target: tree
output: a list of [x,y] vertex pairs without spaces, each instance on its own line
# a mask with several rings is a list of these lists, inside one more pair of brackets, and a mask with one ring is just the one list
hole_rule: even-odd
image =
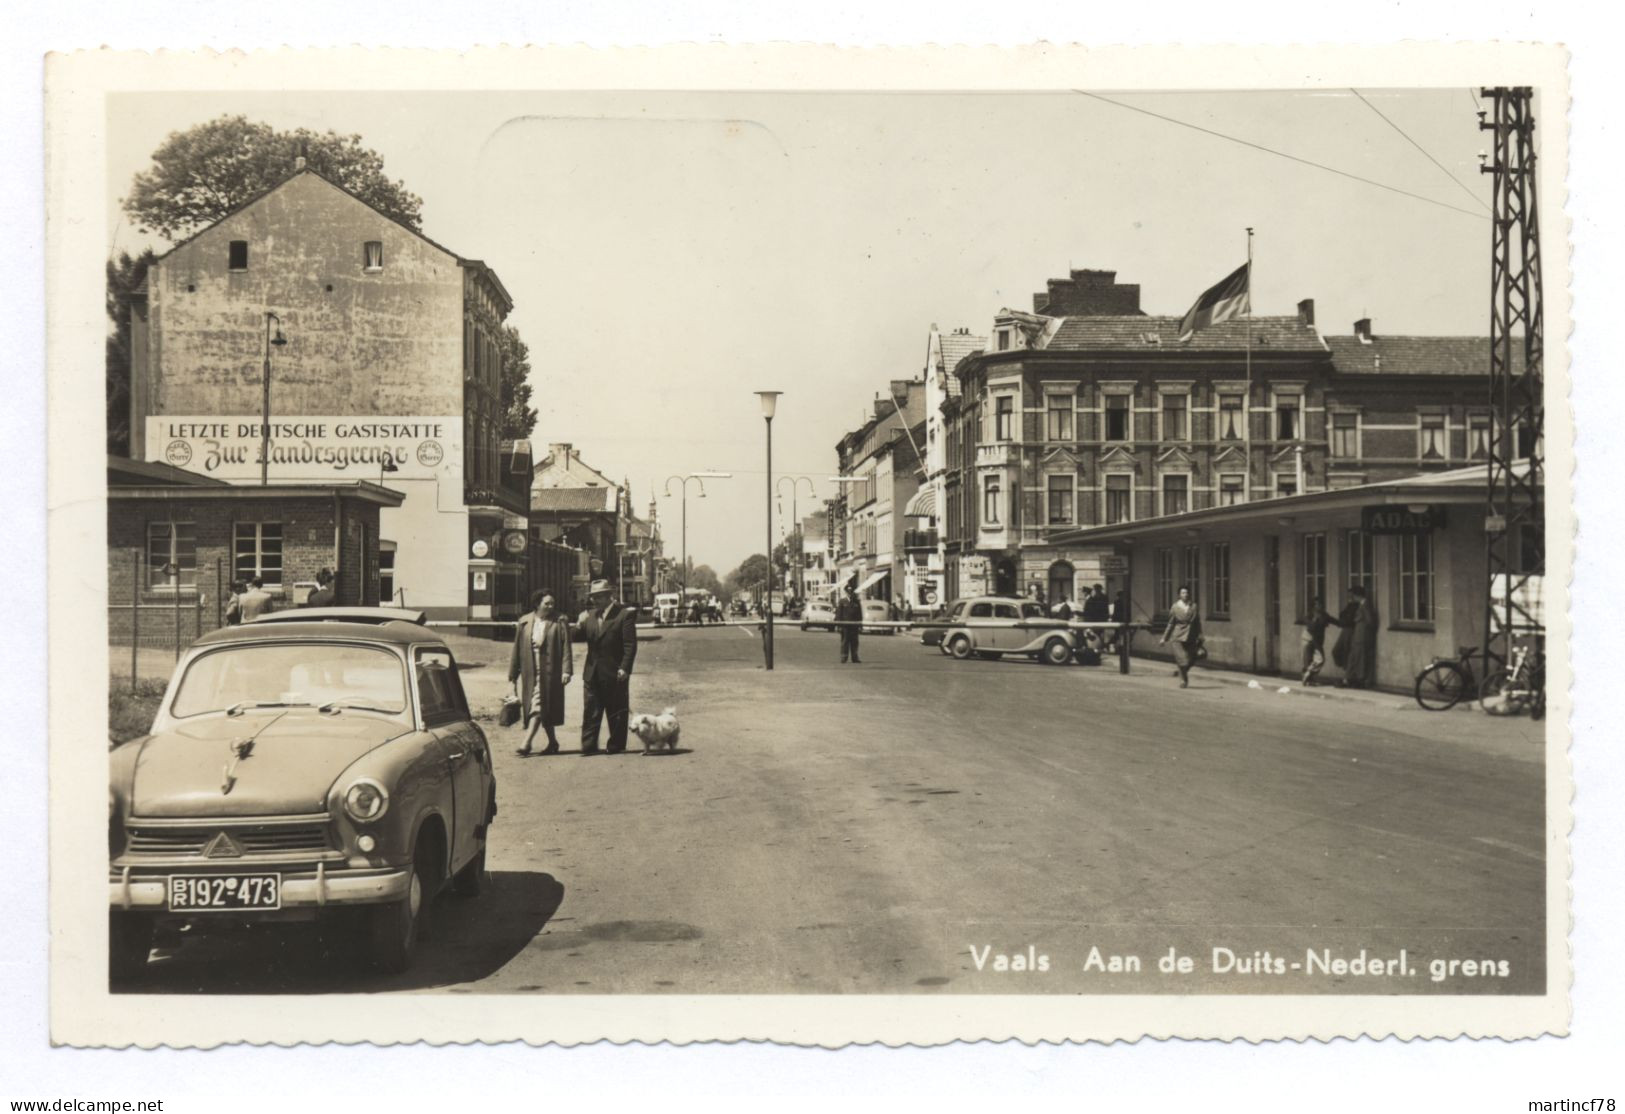
[[528,438],[536,425],[538,414],[537,410],[528,406],[532,393],[532,388],[528,381],[530,366],[527,346],[514,326],[504,324],[499,335],[499,344],[502,361],[502,373],[500,401],[502,409],[500,438],[504,440],[522,440]]
[[723,584],[713,569],[708,565],[703,564],[693,568],[688,580],[688,588],[705,590],[720,598],[724,596]]
[[110,324],[105,346],[106,437],[107,453],[127,457],[131,445],[130,401],[132,347],[129,308],[131,297],[144,281],[148,268],[157,258],[150,248],[135,257],[124,251],[107,261],[105,305]]
[[169,135],[152,155],[153,168],[136,174],[129,195],[121,201],[125,212],[140,229],[174,241],[221,218],[285,180],[294,170],[296,158],[303,152],[308,166],[382,212],[417,231],[421,224],[421,199],[384,174],[382,155],[361,145],[361,136],[307,130],[279,131],[241,116],[224,116]]
[[730,598],[737,592],[763,586],[766,582],[768,565],[767,556],[760,554],[753,554],[745,559],[737,568],[728,574],[724,581],[725,594]]

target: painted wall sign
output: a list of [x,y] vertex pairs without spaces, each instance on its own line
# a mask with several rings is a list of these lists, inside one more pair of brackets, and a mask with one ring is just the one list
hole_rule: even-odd
[[1361,530],[1369,534],[1380,536],[1427,534],[1444,524],[1444,507],[1432,505],[1380,505],[1363,507],[1361,513]]
[[[272,416],[269,473],[274,480],[368,480],[387,483],[392,479],[430,479],[461,469],[461,418],[456,416]],[[226,480],[252,480],[260,477],[261,424],[258,416],[168,415],[146,419],[147,459]]]

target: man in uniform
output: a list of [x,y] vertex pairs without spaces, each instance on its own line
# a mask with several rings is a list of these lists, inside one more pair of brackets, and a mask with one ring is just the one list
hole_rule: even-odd
[[849,582],[841,599],[836,608],[836,619],[839,626],[841,645],[841,662],[860,663],[859,655],[859,636],[861,623],[863,618],[862,605],[856,593],[853,583]]
[[594,580],[589,589],[590,607],[581,613],[579,626],[585,637],[588,651],[582,672],[584,705],[581,738],[583,756],[597,754],[600,723],[607,712],[609,736],[606,751],[611,754],[623,753],[627,744],[629,709],[629,685],[637,650],[636,614],[615,601],[608,580]]

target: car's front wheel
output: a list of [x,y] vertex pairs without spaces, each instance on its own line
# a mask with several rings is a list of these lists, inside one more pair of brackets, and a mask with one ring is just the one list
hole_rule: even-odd
[[1072,652],[1064,640],[1059,638],[1053,638],[1045,644],[1042,654],[1042,660],[1047,664],[1059,666],[1068,664],[1072,657]]
[[954,658],[958,660],[966,660],[971,657],[974,648],[968,636],[960,635],[952,639],[947,645],[947,652]]
[[145,913],[110,913],[109,930],[110,960],[110,974],[113,979],[126,979],[138,976],[145,970],[153,943],[154,931],[154,920]]
[[382,972],[394,974],[403,972],[410,968],[415,957],[422,911],[429,894],[422,875],[423,849],[421,844],[409,867],[409,878],[405,893],[399,899],[371,910],[368,938],[373,965]]

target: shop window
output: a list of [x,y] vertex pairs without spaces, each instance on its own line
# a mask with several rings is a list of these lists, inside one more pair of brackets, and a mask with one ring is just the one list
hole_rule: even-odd
[[1447,456],[1445,416],[1441,415],[1422,415],[1420,419],[1419,438],[1419,455],[1422,460],[1444,460]]
[[1210,578],[1210,614],[1215,617],[1229,616],[1230,608],[1230,542],[1215,542],[1210,547],[1209,572]]
[[195,524],[188,522],[165,522],[149,522],[147,529],[147,588],[152,589],[170,589],[195,590],[197,569]]
[[259,576],[268,584],[281,585],[283,578],[283,524],[274,522],[262,523],[239,522],[234,525],[234,579],[247,580]]
[[999,511],[1001,491],[1001,481],[999,475],[985,475],[983,479],[983,498],[982,519],[985,525],[998,525],[1000,521]]
[[1219,506],[1226,506],[1237,505],[1245,501],[1245,477],[1240,474],[1224,474],[1219,477]]
[[1176,554],[1173,548],[1164,547],[1155,550],[1156,592],[1156,609],[1159,614],[1167,612],[1177,598]]
[[1165,441],[1183,441],[1189,438],[1188,415],[1188,396],[1181,394],[1164,394],[1161,398],[1161,439]]
[[1070,396],[1060,395],[1050,395],[1047,400],[1047,440],[1065,442],[1073,440],[1074,420],[1073,400]]
[[1051,475],[1047,477],[1048,522],[1053,525],[1073,523],[1074,481],[1072,476],[1062,475]]
[[242,271],[248,269],[248,242],[244,240],[234,240],[229,242],[228,249],[228,268],[233,271]]
[[1324,531],[1301,534],[1300,561],[1301,578],[1300,584],[1299,614],[1307,616],[1313,600],[1318,598],[1324,603],[1327,598],[1327,539]]
[[1403,622],[1432,624],[1434,617],[1434,558],[1431,534],[1400,536],[1396,539],[1399,551],[1399,620]]
[[383,267],[383,245],[381,241],[366,241],[363,246],[364,270],[371,272],[381,271]]
[[1218,408],[1218,440],[1242,440],[1244,435],[1243,396],[1234,394],[1219,395]]
[[1376,586],[1375,565],[1375,540],[1373,536],[1360,530],[1352,529],[1345,533],[1345,587],[1359,587],[1365,588],[1369,598],[1374,598]]
[[1125,441],[1130,439],[1130,399],[1128,395],[1106,395],[1105,418],[1105,441]]
[[1360,456],[1358,432],[1358,415],[1351,413],[1333,413],[1331,417],[1330,444],[1330,456],[1336,459],[1353,460]]
[[1276,409],[1276,439],[1280,441],[1293,441],[1301,438],[1301,400],[1295,396],[1278,399]]
[[1189,477],[1185,475],[1163,475],[1162,480],[1162,513],[1166,515],[1181,514],[1189,510]]
[[1132,479],[1129,475],[1118,474],[1105,476],[1105,520],[1108,525],[1133,520],[1132,501]]

